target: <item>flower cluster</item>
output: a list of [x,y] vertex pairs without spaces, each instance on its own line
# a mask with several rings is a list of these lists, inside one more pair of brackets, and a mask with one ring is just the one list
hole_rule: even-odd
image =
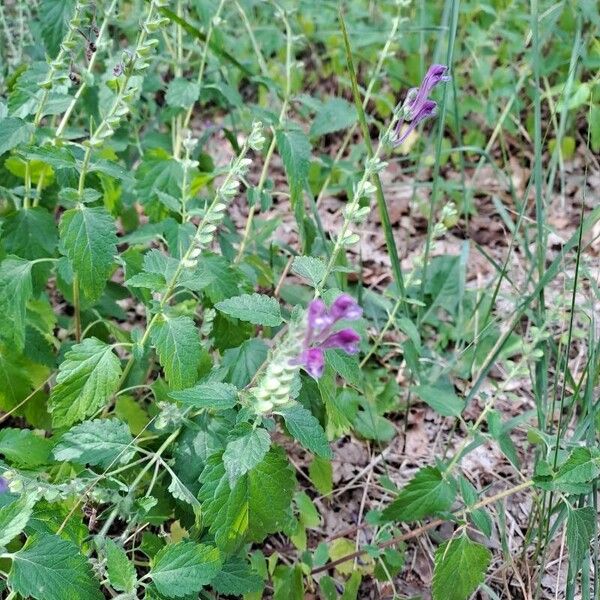
[[[430,66],[420,86],[409,90],[400,111],[399,119],[394,132],[395,136],[394,147],[403,143],[411,132],[424,120],[435,115],[437,110],[437,103],[427,97],[437,84],[448,82],[452,79],[448,74],[448,67],[444,65],[435,64]],[[408,127],[401,134],[401,129],[402,125],[405,121],[409,123]]]
[[324,368],[324,350],[338,348],[349,354],[358,353],[359,334],[353,328],[345,328],[338,331],[333,331],[334,325],[341,320],[355,320],[360,318],[362,314],[362,309],[353,298],[346,294],[342,294],[334,302],[329,310],[321,299],[314,300],[310,303],[307,313],[307,326],[303,344],[303,349],[299,356],[293,360],[293,364],[299,365],[307,371],[313,377],[318,378],[322,375]]

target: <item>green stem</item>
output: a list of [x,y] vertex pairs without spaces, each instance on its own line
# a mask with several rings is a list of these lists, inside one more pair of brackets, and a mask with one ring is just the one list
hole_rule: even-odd
[[[146,474],[160,458],[164,452],[175,440],[178,436],[181,430],[177,429],[168,437],[154,454],[152,458],[140,471],[130,486],[126,497],[132,499],[136,489]],[[105,538],[114,521],[118,515],[118,507],[115,507],[110,514],[99,533],[97,537]]]
[[77,273],[75,273],[73,279],[73,300],[75,323],[75,334],[76,342],[79,343],[81,339],[81,321],[80,302],[80,298],[79,279]]
[[[370,176],[376,189],[376,197],[379,214],[384,230],[384,234],[387,250],[390,258],[395,281],[401,298],[405,299],[405,286],[396,244],[379,174],[375,172]],[[343,36],[347,62],[350,76],[354,101],[358,115],[358,119],[368,156],[371,160],[378,155],[373,149],[368,125],[365,112],[359,90],[350,42],[341,6],[340,3],[339,12],[339,19]],[[403,312],[407,313],[406,308],[403,304]]]

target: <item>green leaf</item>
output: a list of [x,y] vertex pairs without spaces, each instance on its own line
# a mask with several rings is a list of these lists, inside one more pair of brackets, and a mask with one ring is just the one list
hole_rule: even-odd
[[594,152],[600,152],[600,105],[594,105],[590,110],[588,114],[588,124],[590,129],[591,139],[591,147]]
[[189,541],[185,541],[165,546],[157,553],[152,562],[150,575],[159,593],[169,598],[183,597],[189,594],[197,594],[205,585],[209,584],[219,571],[222,564],[221,552],[216,548],[203,544],[199,544]]
[[105,468],[118,463],[125,464],[129,462],[135,454],[135,448],[132,447],[133,441],[129,428],[125,423],[117,419],[98,419],[78,424],[67,432],[63,434],[53,451],[56,460],[63,461],[71,461],[81,464],[88,464]]
[[291,271],[297,275],[308,281],[313,288],[317,288],[325,275],[326,269],[323,261],[317,258],[309,256],[296,256],[293,261]]
[[105,546],[107,561],[106,567],[107,567],[108,578],[111,585],[115,590],[123,592],[132,592],[135,587],[137,579],[135,568],[133,564],[128,558],[122,547],[117,545],[112,539],[106,537]]
[[253,571],[247,561],[239,557],[230,557],[224,564],[221,570],[213,580],[210,586],[220,594],[230,596],[240,596],[248,594],[261,592],[264,586],[263,580],[257,572]]
[[357,116],[356,109],[354,105],[341,98],[334,98],[329,100],[318,110],[310,130],[310,136],[318,137],[326,134],[345,129],[355,124],[357,120]]
[[178,390],[187,388],[194,384],[197,378],[198,368],[201,357],[201,348],[200,339],[193,320],[188,316],[168,317],[164,315],[157,322],[151,332],[151,340],[156,349],[160,363],[164,370],[166,379],[172,389]]
[[595,531],[597,519],[596,512],[593,507],[587,506],[582,508],[570,509],[568,511],[566,537],[570,561],[574,568],[575,573],[581,568],[585,559],[586,555],[590,548],[590,543]]
[[276,142],[285,170],[288,180],[293,206],[301,194],[305,182],[308,175],[309,166],[311,155],[311,147],[310,142],[302,130],[298,129],[276,130]]
[[279,408],[277,412],[283,416],[287,428],[291,435],[300,442],[300,444],[318,456],[327,459],[331,459],[333,455],[324,431],[319,421],[315,418],[311,412],[298,403],[295,402]]
[[8,342],[12,341],[16,350],[20,352],[24,349],[27,304],[33,293],[32,274],[32,265],[29,261],[16,257],[7,257],[0,265],[0,310],[7,324],[2,329],[2,337]]
[[64,252],[71,262],[79,278],[79,283],[82,291],[90,300],[96,300],[101,294],[112,271],[117,241],[114,220],[103,207],[90,208],[84,205],[64,212],[59,225],[60,236],[64,246]]
[[331,461],[315,456],[315,457],[309,466],[309,474],[310,478],[318,492],[323,495],[326,495],[332,492],[333,488],[333,469]]
[[186,108],[191,106],[198,100],[200,93],[200,87],[198,83],[186,80],[182,78],[176,78],[169,83],[165,98],[168,105],[172,107]]
[[455,498],[455,489],[449,482],[445,480],[443,475],[437,467],[425,467],[418,471],[411,481],[401,490],[398,496],[383,512],[384,520],[411,522],[432,514],[449,510]]
[[485,547],[470,540],[466,534],[443,543],[437,550],[435,556],[433,587],[433,600],[467,600],[483,580],[492,557],[491,552]]
[[10,588],[25,598],[30,597],[40,600],[100,600],[104,598],[100,591],[98,582],[94,579],[90,565],[74,543],[54,535],[45,534],[28,538],[25,546],[13,555],[13,562],[8,581]]
[[271,444],[271,439],[268,432],[262,428],[251,429],[235,439],[229,441],[223,453],[223,461],[227,475],[229,479],[229,485],[233,488],[238,479],[262,461],[269,449]]
[[202,487],[199,494],[206,522],[210,524],[210,532],[214,535],[217,546],[229,550],[237,548],[246,541],[261,542],[268,534],[283,530],[290,517],[290,507],[296,482],[294,474],[282,449],[278,447],[270,449],[263,461],[239,479],[231,489],[221,454],[216,454],[210,457],[201,476]]
[[0,344],[0,408],[7,410],[14,408],[18,403],[26,397],[32,388],[31,377],[23,360]]
[[279,304],[275,298],[255,293],[256,294],[245,294],[224,300],[216,304],[216,308],[220,311],[232,317],[258,325],[269,326],[279,326],[283,321]]
[[28,429],[7,428],[0,431],[0,454],[3,454],[11,463],[23,466],[27,468],[31,468],[42,465],[48,464],[50,454],[52,447],[52,442]]
[[422,385],[418,386],[413,386],[411,389],[415,394],[441,415],[447,417],[457,417],[461,415],[465,404],[463,400],[447,389],[428,385]]
[[268,354],[268,348],[262,340],[256,339],[251,339],[246,341],[237,348],[230,349],[224,352],[223,366],[229,369],[228,379],[239,389],[246,387],[266,359]]
[[64,362],[60,365],[57,380],[57,385],[53,388],[49,400],[49,410],[52,414],[52,420],[55,427],[68,426],[84,419],[103,407],[117,390],[121,375],[121,366],[119,360],[112,351],[112,347],[95,338],[88,338],[76,345],[66,354]]
[[581,447],[575,449],[566,461],[562,464],[554,478],[554,482],[558,485],[562,484],[585,483],[592,481],[600,475],[600,458],[597,453],[593,453],[590,449]]
[[45,208],[35,207],[9,214],[4,221],[2,235],[7,253],[31,260],[45,257],[49,257],[53,255],[58,242],[57,230],[53,216]]
[[197,408],[203,408],[211,410],[224,410],[232,408],[236,405],[238,398],[238,390],[234,385],[220,382],[205,382],[188,389],[173,392],[169,393],[170,397],[187,405]]
[[39,6],[39,18],[41,27],[42,37],[48,54],[53,58],[58,54],[60,45],[67,31],[68,22],[72,15],[75,5],[75,0],[43,0]]
[[180,280],[179,284],[195,291],[203,291],[213,304],[230,297],[234,296],[239,293],[238,286],[239,276],[224,257],[206,253],[202,257],[195,269]]
[[33,128],[31,124],[19,118],[8,117],[0,120],[0,155],[4,154],[21,143],[27,141],[33,131]]
[[0,508],[0,547],[5,546],[24,530],[31,516],[35,500],[30,496],[21,496],[20,498]]

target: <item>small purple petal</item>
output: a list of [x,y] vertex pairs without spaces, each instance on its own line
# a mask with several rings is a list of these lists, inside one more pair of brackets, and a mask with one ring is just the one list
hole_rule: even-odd
[[418,113],[414,115],[408,126],[400,136],[395,140],[393,144],[395,147],[401,145],[407,138],[412,131],[417,127],[419,123],[435,115],[437,110],[437,103],[427,99],[420,108]]
[[451,78],[447,73],[449,67],[439,64],[432,64],[429,68],[421,84],[417,90],[411,89],[408,93],[404,104],[406,111],[405,117],[408,121],[415,119],[422,109],[432,89],[440,83],[449,81]]
[[322,376],[324,369],[324,351],[320,348],[310,348],[302,353],[302,354],[299,358],[299,362],[306,371],[314,378],[319,378]]
[[359,319],[362,315],[362,309],[350,295],[346,294],[342,294],[334,301],[331,307],[330,312],[331,315],[336,321],[341,319],[352,320]]
[[325,303],[320,299],[315,299],[309,304],[308,311],[308,326],[310,333],[319,333],[331,325],[333,321],[327,310]]
[[5,478],[1,477],[0,478],[0,494],[7,492],[9,490],[9,486],[8,482]]
[[360,340],[360,336],[354,329],[346,328],[348,329],[343,329],[329,336],[320,346],[325,349],[334,348],[338,348],[343,350],[349,354],[356,354],[359,350],[358,344]]

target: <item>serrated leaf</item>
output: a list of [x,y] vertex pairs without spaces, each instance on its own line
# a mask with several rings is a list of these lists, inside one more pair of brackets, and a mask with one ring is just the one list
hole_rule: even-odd
[[384,520],[411,522],[432,514],[449,510],[455,498],[455,490],[452,484],[444,479],[443,475],[437,467],[426,467],[419,470],[416,474],[400,492],[398,496],[383,512]]
[[269,534],[282,530],[289,518],[289,512],[296,481],[294,474],[284,453],[281,448],[272,448],[261,462],[237,481],[233,489],[230,486],[221,454],[216,454],[210,457],[201,476],[202,487],[199,494],[205,517],[218,547],[228,550],[237,548],[246,541],[260,542]]
[[194,270],[186,273],[179,282],[180,285],[196,291],[203,291],[213,304],[230,297],[235,296],[238,292],[238,283],[240,279],[238,274],[224,257],[212,254],[205,253]]
[[597,520],[596,510],[593,507],[587,506],[582,508],[568,509],[566,536],[570,561],[573,566],[573,571],[577,572],[582,566],[590,546],[591,540],[594,534]]
[[275,298],[260,294],[245,294],[227,299],[217,303],[215,307],[223,313],[243,321],[247,321],[256,325],[271,326],[279,326],[283,321],[279,304]]
[[24,547],[13,555],[13,561],[8,581],[10,588],[25,598],[30,597],[41,600],[100,600],[104,598],[100,591],[98,582],[94,579],[90,565],[74,543],[54,535],[45,534],[30,537]]
[[2,329],[2,337],[8,342],[12,341],[16,350],[20,352],[24,349],[27,303],[33,294],[32,273],[32,262],[13,256],[7,258],[0,263],[0,309],[7,324]]
[[9,542],[22,532],[26,526],[31,516],[35,500],[30,496],[23,496],[0,508],[0,547],[6,546]]
[[151,332],[151,340],[156,349],[160,363],[164,370],[166,379],[172,389],[180,390],[192,386],[197,378],[198,367],[201,356],[201,348],[200,339],[193,320],[188,316],[168,317],[164,316],[154,327]]
[[291,435],[300,442],[300,444],[321,458],[332,459],[333,455],[325,433],[319,421],[313,416],[311,412],[298,403],[296,402],[281,407],[276,411],[283,416],[287,428]]
[[293,206],[301,195],[302,189],[307,178],[311,154],[311,146],[309,140],[302,130],[298,128],[281,130],[276,130],[276,141],[279,153],[282,159],[288,180]]
[[243,389],[249,383],[268,356],[268,348],[262,340],[256,339],[249,339],[237,348],[229,349],[224,352],[223,366],[229,369],[228,378],[238,389]]
[[67,31],[68,22],[72,15],[76,3],[75,0],[44,0],[40,3],[39,10],[39,17],[42,35],[47,52],[53,59],[58,54],[60,45]]
[[355,124],[357,120],[357,114],[355,106],[342,98],[332,98],[323,104],[316,115],[310,130],[310,135],[317,137],[347,128]]
[[0,431],[0,454],[4,455],[9,462],[29,468],[47,464],[49,462],[49,458],[52,446],[52,442],[28,429],[7,428]]
[[130,592],[134,590],[137,579],[135,568],[133,564],[128,558],[123,548],[119,546],[110,538],[106,538],[105,542],[105,546],[107,561],[106,565],[109,582],[114,589],[121,592]]
[[7,410],[14,408],[20,401],[24,399],[32,388],[31,377],[23,360],[13,352],[9,352],[4,346],[0,345],[0,408]]
[[26,210],[21,210],[7,216],[3,224],[2,236],[7,253],[31,260],[46,257],[52,256],[56,248],[58,241],[57,229],[53,217],[44,207],[34,207]]
[[590,449],[581,447],[575,449],[564,463],[560,467],[554,478],[554,483],[559,486],[562,484],[586,483],[592,481],[600,475],[600,457],[597,453],[593,453]]
[[197,594],[205,585],[209,584],[219,571],[222,564],[221,552],[216,548],[203,544],[199,544],[189,541],[185,541],[174,544],[167,545],[158,552],[152,561],[151,569],[149,574],[159,593],[169,598],[183,597],[189,594]]
[[211,583],[211,587],[220,594],[231,596],[241,596],[246,594],[257,593],[263,589],[264,585],[262,578],[256,571],[253,571],[247,561],[239,557],[230,557],[223,565],[220,571]]
[[200,509],[200,504],[194,495],[173,471],[171,474],[171,482],[168,487],[168,490],[173,497],[194,507],[195,508]]
[[173,392],[169,393],[170,397],[187,405],[197,408],[204,408],[210,410],[224,410],[232,408],[236,405],[238,398],[238,390],[234,385],[220,382],[205,382],[188,389]]
[[484,579],[485,573],[490,563],[492,555],[488,549],[481,545],[471,541],[465,534],[444,543],[436,550],[433,583],[433,600],[467,600]]
[[326,267],[322,260],[309,256],[296,256],[293,261],[291,271],[306,280],[312,287],[317,288],[321,282],[326,273]]
[[52,420],[55,427],[68,426],[84,419],[103,407],[117,390],[122,372],[120,362],[113,352],[111,347],[95,338],[88,338],[76,345],[66,354],[64,362],[60,365],[57,380],[57,385],[53,388],[49,400],[49,410],[52,414]]
[[136,287],[147,288],[156,291],[163,289],[166,284],[165,278],[161,275],[154,273],[139,273],[134,275],[125,282],[125,285],[129,287]]
[[271,445],[271,439],[268,432],[262,428],[251,429],[233,440],[229,441],[223,453],[223,461],[229,481],[230,487],[234,487],[238,479],[249,471],[263,460]]
[[81,206],[64,212],[59,225],[60,236],[64,246],[64,252],[71,262],[74,270],[79,278],[79,284],[83,293],[91,300],[97,299],[102,293],[113,267],[113,259],[116,253],[116,247],[117,239],[114,221],[103,207],[95,207]]
[[107,468],[114,464],[126,464],[132,459],[136,451],[133,446],[133,439],[127,425],[118,419],[98,419],[78,424],[67,432],[63,434],[53,451],[55,458],[62,461],[71,461],[81,464],[88,464]]
[[173,107],[186,108],[192,105],[198,100],[200,93],[200,87],[198,83],[186,80],[182,78],[175,78],[169,83],[165,98],[168,105]]
[[419,386],[413,386],[411,389],[417,396],[442,416],[451,417],[449,416],[459,417],[464,408],[464,401],[449,390],[429,385],[421,385]]
[[0,120],[0,155],[4,154],[21,143],[27,141],[33,131],[33,128],[31,124],[19,118],[8,117]]

